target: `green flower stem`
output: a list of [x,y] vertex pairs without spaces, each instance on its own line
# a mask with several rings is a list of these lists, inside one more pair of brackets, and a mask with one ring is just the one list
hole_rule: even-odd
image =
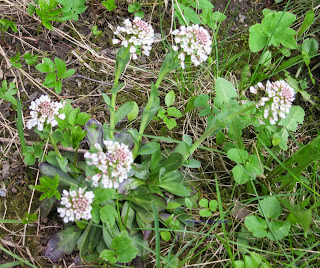
[[118,189],[116,189],[117,197],[116,203],[118,216],[119,222],[120,231],[122,232],[124,229],[121,216],[119,204],[119,194]]
[[[112,93],[111,101],[110,118],[110,128],[109,135],[112,140],[113,137],[114,130],[115,124],[115,111],[116,101],[117,91],[116,93]],[[121,73],[121,66],[118,66],[117,70],[116,71],[114,83],[114,88],[117,87]]]
[[63,157],[60,152],[53,139],[51,133],[49,133],[49,138],[50,142],[52,145],[56,153],[59,158],[60,159],[61,159],[62,161]]
[[[190,152],[189,156],[187,153],[184,157],[184,160],[187,160],[194,152],[200,145],[204,140],[214,132],[218,130],[223,129],[223,127],[217,125],[213,125],[213,126],[206,130],[202,135],[190,148]],[[247,111],[252,109],[256,107],[256,106],[257,105],[253,104],[238,111],[230,115],[226,118],[225,122],[228,122],[232,120],[238,116],[246,112]]]
[[[147,113],[151,110],[154,99],[153,98],[149,98],[145,108],[144,113],[140,126],[139,131],[138,141],[140,144],[141,139],[145,129],[147,126],[148,117]],[[164,78],[170,71],[169,67],[168,69],[167,67],[159,76],[155,84],[156,89],[158,89],[159,86]]]

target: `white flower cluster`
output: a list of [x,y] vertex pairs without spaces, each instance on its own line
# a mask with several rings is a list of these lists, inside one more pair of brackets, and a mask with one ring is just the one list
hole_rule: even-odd
[[94,195],[92,191],[85,192],[85,189],[79,187],[78,191],[70,191],[70,194],[67,190],[63,190],[63,194],[61,200],[61,205],[66,206],[62,208],[61,207],[57,209],[57,212],[60,213],[60,217],[62,217],[64,222],[67,223],[70,221],[73,221],[83,219],[87,220],[91,219],[91,213],[92,207],[91,205],[93,201]]
[[276,123],[280,118],[285,118],[289,111],[295,98],[295,92],[293,88],[287,83],[283,80],[278,81],[274,82],[267,81],[266,87],[262,83],[258,83],[255,87],[250,87],[250,92],[257,95],[257,90],[260,89],[265,91],[268,97],[262,97],[260,101],[256,104],[256,108],[265,107],[264,112],[264,118],[269,120],[272,125]]
[[[211,38],[207,30],[198,25],[188,26],[189,27],[182,26],[178,29],[174,30],[172,33],[175,37],[175,42],[181,46],[182,52],[178,56],[181,63],[181,67],[184,69],[186,64],[184,64],[186,57],[190,57],[190,59],[194,64],[196,66],[200,65],[202,62],[206,61],[208,57],[211,52],[211,47],[212,43]],[[174,51],[178,51],[180,47],[176,46],[172,46]]]
[[27,128],[30,129],[34,127],[35,125],[39,129],[37,130],[42,131],[45,123],[49,124],[53,127],[55,127],[58,123],[56,119],[56,117],[63,120],[65,119],[65,115],[64,113],[60,113],[59,110],[63,108],[63,104],[56,102],[50,100],[49,96],[45,95],[43,95],[38,99],[32,101],[30,106],[29,109],[33,110],[30,112],[31,118],[27,123]]
[[127,178],[127,174],[130,170],[133,162],[133,156],[127,145],[118,143],[119,142],[107,141],[105,139],[104,143],[108,151],[107,153],[104,153],[100,145],[96,143],[95,148],[100,152],[96,153],[85,152],[84,158],[92,160],[87,164],[96,166],[101,172],[91,177],[91,179],[93,182],[93,186],[97,187],[100,182],[101,182],[104,188],[118,188],[120,183],[121,183]]
[[118,39],[112,39],[113,44],[117,44],[121,42],[124,47],[129,47],[132,58],[136,61],[138,54],[139,56],[141,52],[147,56],[150,54],[151,46],[154,41],[154,30],[150,24],[142,20],[136,16],[132,22],[128,18],[124,22],[125,27],[118,26],[113,34],[118,35],[121,33],[123,33],[127,35],[125,40],[122,41]]

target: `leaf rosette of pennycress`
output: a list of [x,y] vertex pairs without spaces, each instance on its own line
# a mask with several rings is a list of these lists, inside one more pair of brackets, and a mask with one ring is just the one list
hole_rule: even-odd
[[[151,235],[156,212],[163,226],[169,229],[184,229],[188,216],[185,212],[185,207],[197,208],[197,194],[193,191],[187,175],[178,169],[183,165],[190,167],[199,167],[200,163],[195,160],[185,162],[183,157],[180,153],[174,152],[168,155],[161,151],[160,144],[154,140],[140,146],[136,159],[127,175],[127,179],[122,182],[117,189],[111,188],[105,188],[100,184],[95,188],[89,178],[95,175],[97,171],[93,165],[80,160],[76,164],[77,168],[66,172],[57,165],[53,165],[46,162],[40,164],[41,173],[47,177],[55,178],[59,177],[59,188],[60,192],[68,187],[70,191],[81,188],[94,193],[90,220],[75,220],[76,225],[69,222],[64,230],[54,235],[50,240],[46,249],[45,255],[55,262],[66,254],[70,254],[75,250],[79,250],[80,257],[87,261],[95,261],[101,258],[111,263],[127,263],[137,256],[146,257],[148,253],[148,237]],[[85,124],[86,140],[90,147],[90,151],[95,152],[98,143],[105,150],[103,141],[110,131],[97,121],[92,119]],[[127,145],[130,150],[134,147],[134,133],[129,134],[129,132],[120,132],[114,135],[113,141]],[[46,216],[58,202],[55,196],[42,200],[42,216]],[[170,231],[164,231],[161,236],[165,240],[169,240],[171,236]],[[74,164],[74,153],[66,153],[65,156]],[[185,141],[188,141],[190,137],[185,137]]]

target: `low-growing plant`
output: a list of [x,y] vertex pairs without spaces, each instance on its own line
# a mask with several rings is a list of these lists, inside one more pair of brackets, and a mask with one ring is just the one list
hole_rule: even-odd
[[[182,0],[175,3],[175,13],[182,26],[172,32],[173,45],[165,56],[156,82],[150,84],[151,92],[144,106],[140,107],[134,100],[120,104],[117,96],[126,85],[121,80],[127,66],[143,54],[149,57],[154,40],[154,31],[151,25],[140,18],[126,19],[123,27],[118,26],[114,33],[117,37],[112,40],[113,44],[122,44],[116,55],[114,82],[109,94],[102,94],[109,113],[103,125],[79,108],[74,108],[71,101],[54,101],[46,94],[32,101],[29,107],[30,113],[26,126],[38,135],[40,141],[29,146],[23,145],[24,160],[27,165],[34,165],[38,158],[41,175],[38,186],[30,187],[41,192],[41,214],[43,218],[56,208],[66,227],[49,240],[45,255],[54,263],[65,255],[77,250],[82,260],[89,263],[96,262],[100,265],[129,263],[138,256],[145,258],[152,251],[149,246],[148,238],[155,230],[156,266],[160,267],[161,261],[166,262],[166,268],[171,265],[182,266],[199,245],[195,246],[180,263],[178,255],[171,254],[171,247],[166,259],[160,256],[160,240],[176,244],[191,225],[188,212],[200,206],[199,216],[210,217],[218,209],[222,220],[224,216],[217,179],[217,200],[199,199],[198,192],[188,169],[201,168],[201,162],[191,157],[207,138],[214,137],[230,166],[230,180],[236,185],[245,185],[249,193],[257,195],[259,215],[249,215],[244,218],[244,226],[237,235],[244,261],[235,260],[227,236],[226,227],[222,224],[223,236],[214,235],[225,247],[233,267],[268,267],[269,263],[256,253],[245,250],[250,241],[258,242],[262,237],[272,241],[286,240],[292,231],[302,228],[306,238],[310,229],[312,211],[320,206],[320,202],[310,203],[310,196],[293,206],[288,199],[276,194],[269,196],[268,189],[262,185],[264,196],[261,200],[254,185],[262,178],[273,184],[278,183],[278,191],[285,189],[290,191],[297,182],[305,187],[314,198],[319,196],[315,188],[311,188],[301,174],[314,161],[320,159],[318,137],[280,162],[278,158],[280,152],[287,153],[289,136],[303,123],[305,114],[303,108],[293,104],[297,93],[306,94],[299,87],[301,83],[285,73],[285,80],[264,80],[267,72],[241,82],[241,88],[253,83],[247,92],[240,91],[217,70],[213,82],[214,92],[191,97],[186,106],[185,114],[196,109],[206,122],[205,131],[195,139],[183,133],[181,140],[146,135],[145,131],[152,120],[161,118],[170,130],[177,125],[175,118],[184,116],[175,106],[175,91],[171,90],[161,101],[159,89],[162,82],[169,73],[178,71],[182,73],[198,66],[205,67],[207,61],[213,62],[211,55],[212,47],[217,45],[216,35],[212,38],[204,26],[187,24],[203,22],[216,32],[218,25],[226,17],[221,13],[211,13],[213,6],[209,0],[197,1]],[[296,32],[290,27],[297,17],[287,12],[276,12],[265,10],[263,21],[251,28],[249,44],[253,53],[265,49],[255,69],[272,64],[273,50],[265,50],[270,45],[291,50],[299,47],[304,64],[309,67],[310,59],[316,55],[317,44],[311,39],[306,39],[300,44],[295,38]],[[52,28],[51,22],[76,19],[85,9],[83,0],[72,3],[40,0],[35,8],[44,25],[48,28]],[[36,65],[36,69],[47,74],[43,84],[60,94],[62,90],[62,80],[74,74],[74,69],[67,70],[65,62],[58,58],[53,60],[43,57],[43,63]],[[19,98],[13,98],[17,91],[14,84],[4,81],[0,90],[0,97],[12,103],[20,113],[17,122],[20,136],[23,122]],[[36,64],[37,56],[27,52],[23,57],[28,65]],[[135,120],[134,128],[119,129],[119,125],[126,117],[130,123]],[[22,68],[19,51],[10,61],[14,67]],[[36,219],[33,215],[27,214],[23,223]],[[113,9],[114,1],[104,1],[109,9]],[[256,137],[250,143],[243,142],[249,135]],[[162,146],[161,140],[173,143],[169,146]],[[291,212],[285,219],[283,207]],[[52,151],[42,150],[47,142]],[[215,148],[201,148],[217,152]],[[274,169],[270,169],[270,163],[274,163]]]
[[44,25],[48,30],[53,30],[52,22],[64,22],[69,20],[73,20],[77,21],[80,14],[81,14],[85,11],[87,7],[85,5],[85,0],[75,0],[71,1],[65,0],[36,0],[34,4],[28,4],[28,13],[31,15],[35,13],[38,15],[41,20],[42,25]]
[[55,56],[54,63],[51,59],[44,57],[43,59],[43,63],[41,63],[35,66],[36,69],[43,73],[47,73],[45,80],[43,84],[48,87],[50,88],[54,88],[56,93],[59,95],[62,89],[62,80],[67,78],[71,76],[75,73],[75,69],[71,69],[67,70],[66,67],[66,63],[62,60],[56,57]]

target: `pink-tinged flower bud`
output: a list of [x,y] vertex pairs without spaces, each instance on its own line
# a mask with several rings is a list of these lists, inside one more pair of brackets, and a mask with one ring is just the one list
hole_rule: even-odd
[[[295,98],[295,92],[293,88],[287,83],[283,80],[278,81],[274,82],[267,81],[266,85],[265,90],[268,96],[266,97],[262,97],[260,101],[256,104],[257,108],[261,108],[261,107],[265,106],[264,111],[264,118],[269,120],[270,124],[275,125],[279,118],[285,118],[289,111]],[[260,88],[264,88],[265,87],[261,84],[256,85]],[[250,90],[251,92],[251,87]]]
[[91,218],[92,203],[94,198],[94,195],[92,191],[85,192],[86,189],[80,188],[76,191],[69,192],[63,189],[63,194],[61,200],[61,205],[63,205],[66,207],[61,207],[57,209],[57,211],[63,219],[64,222],[67,223],[71,221],[83,219],[90,220]]
[[102,150],[97,153],[87,154],[84,155],[87,160],[90,160],[87,162],[89,166],[90,165],[94,166],[101,172],[97,174],[86,180],[92,181],[92,186],[97,187],[101,183],[104,188],[118,188],[120,183],[127,179],[127,174],[130,170],[133,162],[133,156],[127,145],[116,142],[104,140],[104,144],[107,150],[106,154]]
[[[202,62],[206,61],[211,52],[211,47],[212,43],[211,38],[207,30],[198,25],[188,26],[189,27],[182,26],[178,29],[175,30],[171,33],[175,36],[174,40],[177,45],[172,47],[174,51],[179,51],[179,46],[185,56],[186,55],[191,61],[196,66],[200,65]],[[180,59],[181,67],[184,68],[185,59]]]
[[[128,18],[124,22],[125,27],[118,26],[114,34],[119,35],[125,36],[125,40],[120,43],[125,47],[130,47],[130,51],[132,59],[137,59],[138,55],[142,53],[146,55],[150,55],[151,46],[154,41],[154,30],[150,24],[142,20],[136,16],[132,22]],[[113,44],[117,44],[121,41],[115,41],[119,39],[113,39]]]
[[60,111],[64,106],[64,105],[58,102],[51,101],[48,95],[43,95],[38,99],[32,101],[30,107],[29,107],[32,111],[30,112],[31,118],[27,123],[27,128],[30,129],[36,126],[37,126],[38,130],[42,131],[45,125],[45,124],[49,124],[53,127],[54,127],[58,125],[56,118],[63,120],[65,119],[65,114]]

